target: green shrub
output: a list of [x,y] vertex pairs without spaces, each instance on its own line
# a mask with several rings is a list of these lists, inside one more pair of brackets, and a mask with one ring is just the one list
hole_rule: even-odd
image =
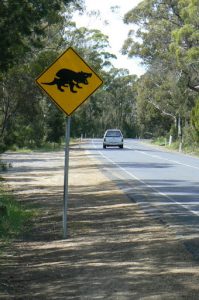
[[28,224],[32,217],[34,213],[34,212],[21,206],[14,198],[13,195],[11,195],[7,192],[4,191],[1,182],[0,185],[0,215],[1,213],[0,220],[0,238],[6,240],[8,240],[17,236],[21,234],[29,228]]
[[167,141],[165,137],[159,137],[153,140],[153,144],[161,146],[166,146],[164,145],[168,142]]

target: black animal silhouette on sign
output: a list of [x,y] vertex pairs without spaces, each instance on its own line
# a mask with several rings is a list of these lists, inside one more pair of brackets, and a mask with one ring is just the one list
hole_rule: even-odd
[[88,80],[86,79],[92,76],[92,73],[86,73],[82,71],[80,72],[76,72],[69,69],[60,69],[56,74],[56,76],[52,82],[48,82],[44,83],[41,84],[52,85],[57,85],[57,88],[62,92],[64,92],[64,89],[61,87],[70,87],[70,91],[73,93],[77,93],[78,92],[74,90],[74,87],[76,87],[80,89],[82,88],[79,84],[89,85],[88,84]]

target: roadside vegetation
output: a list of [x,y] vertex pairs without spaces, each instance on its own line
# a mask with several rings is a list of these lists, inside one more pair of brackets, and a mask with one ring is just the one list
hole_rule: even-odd
[[[115,56],[109,50],[109,38],[98,29],[78,28],[72,19],[73,13],[78,11],[86,13],[83,0],[52,0],[50,4],[47,0],[35,1],[31,0],[22,2],[2,1],[0,5],[0,16],[2,21],[0,25],[1,54],[0,63],[0,152],[10,149],[37,149],[48,144],[60,145],[65,135],[65,116],[35,84],[35,78],[59,56],[67,47],[72,46],[102,78],[104,82],[103,86],[92,95],[89,100],[79,107],[72,116],[71,129],[71,137],[77,138],[84,137],[101,137],[107,128],[120,128],[125,137],[134,137],[158,139],[160,137],[167,139],[172,136],[172,147],[180,142],[184,150],[190,147],[199,148],[199,88],[198,75],[199,71],[198,24],[199,5],[197,0],[177,0],[171,1],[145,0],[123,16],[123,21],[130,26],[136,25],[136,29],[130,31],[126,40],[121,47],[123,54],[130,58],[138,57],[146,68],[146,73],[139,78],[125,69],[118,69],[114,67]],[[92,14],[98,17],[97,12],[92,11]]]
[[31,228],[31,221],[34,215],[35,215],[35,211],[26,207],[21,206],[19,203],[14,197],[11,192],[10,192],[3,186],[2,182],[2,178],[0,178],[0,233],[0,238],[1,242],[6,243],[17,237],[21,236]]
[[181,142],[178,140],[169,144],[169,139],[168,139],[165,137],[158,137],[160,138],[149,140],[148,142],[155,145],[165,148],[169,150],[172,150],[185,153],[186,154],[190,154],[195,156],[199,156],[199,147],[198,143],[188,144],[182,143],[182,145],[181,146]]
[[[198,26],[198,2],[194,0],[156,1],[158,0],[143,1],[123,17],[124,22],[132,26],[136,25],[137,30],[131,31],[121,48],[125,56],[140,58],[146,69],[146,73],[139,78],[125,69],[114,68],[114,61],[116,57],[109,50],[109,41],[107,36],[97,29],[78,28],[72,18],[74,12],[85,12],[84,0],[53,0],[51,4],[46,0],[36,1],[30,0],[21,4],[10,1],[1,1],[0,17],[2,21],[0,25],[0,38],[2,42],[2,55],[0,59],[0,151],[24,149],[37,149],[49,144],[60,145],[65,135],[65,116],[35,84],[35,78],[47,67],[66,49],[70,46],[74,47],[77,51],[103,79],[104,85],[97,91],[72,115],[71,132],[71,137],[101,137],[106,129],[115,127],[121,129],[125,137],[134,137],[158,139],[160,137],[167,139],[172,136],[172,147],[178,143],[182,144],[182,149],[186,150],[190,147],[197,150],[199,146],[199,88],[198,75],[199,71]],[[96,12],[91,13],[97,16]]]

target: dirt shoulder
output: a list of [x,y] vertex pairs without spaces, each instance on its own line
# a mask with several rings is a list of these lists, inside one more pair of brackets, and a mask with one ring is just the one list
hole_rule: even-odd
[[199,289],[199,267],[185,248],[181,239],[176,237],[175,232],[170,228],[145,214],[139,206],[131,201],[103,174],[98,169],[99,163],[94,157],[85,155],[84,149],[72,148],[70,153],[69,191],[68,212],[68,239],[62,239],[63,174],[64,152],[48,153],[16,154],[9,153],[3,158],[12,163],[13,167],[9,172],[4,174],[18,199],[23,205],[27,203],[40,210],[40,217],[35,218],[32,232],[27,236],[13,242],[0,257],[0,299],[79,299],[83,300],[102,299],[111,299],[115,300],[132,299],[198,299]]

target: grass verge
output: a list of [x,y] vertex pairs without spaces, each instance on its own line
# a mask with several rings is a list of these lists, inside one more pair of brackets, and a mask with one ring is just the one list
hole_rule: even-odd
[[[163,137],[158,138],[153,140],[150,140],[150,143],[158,146],[162,146],[167,149],[177,151],[179,152],[180,147],[180,143],[181,142],[177,141],[174,142],[170,144],[172,145],[169,145],[167,139]],[[181,152],[187,154],[198,156],[199,156],[199,145],[197,144],[192,144],[182,143],[181,148]]]
[[35,211],[28,208],[25,208],[20,205],[16,200],[12,194],[5,190],[5,186],[4,188],[2,181],[2,177],[1,179],[0,186],[0,240],[4,242],[8,242],[12,239],[17,237],[18,236],[22,235],[30,229],[31,220],[35,214]]

